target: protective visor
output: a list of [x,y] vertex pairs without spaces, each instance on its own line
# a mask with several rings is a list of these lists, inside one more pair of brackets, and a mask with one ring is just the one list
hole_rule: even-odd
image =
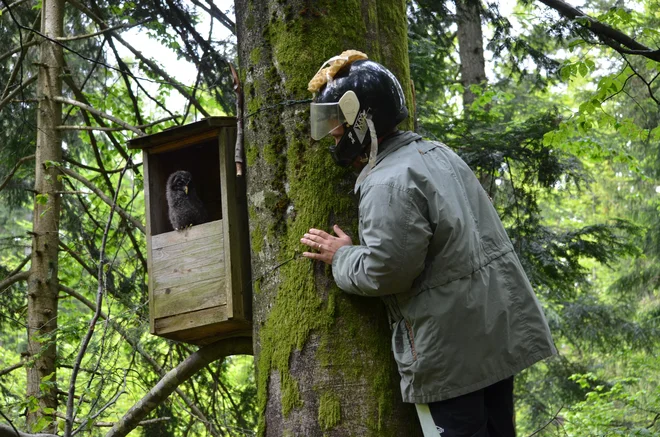
[[333,130],[342,125],[346,120],[338,103],[311,103],[310,108],[310,115],[311,135],[314,140],[319,140],[323,138]]

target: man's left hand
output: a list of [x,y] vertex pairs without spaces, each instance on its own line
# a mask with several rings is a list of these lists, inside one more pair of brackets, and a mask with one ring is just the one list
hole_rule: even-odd
[[311,248],[319,252],[303,252],[302,256],[312,259],[319,260],[331,265],[335,253],[341,246],[352,245],[352,239],[346,234],[337,225],[333,225],[333,229],[337,237],[333,236],[322,230],[311,228],[300,241]]

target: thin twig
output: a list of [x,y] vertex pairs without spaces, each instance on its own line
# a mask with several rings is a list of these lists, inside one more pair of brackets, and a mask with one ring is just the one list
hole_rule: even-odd
[[20,92],[33,83],[37,80],[37,75],[34,75],[24,81],[7,95],[0,103],[0,111],[5,106]]
[[[100,173],[104,172],[108,174],[118,173],[122,171],[122,168],[111,170],[107,170],[103,169],[103,170],[83,164],[69,157],[64,157],[64,161],[84,169]],[[135,163],[129,168],[133,169],[142,166],[142,163]]]
[[35,157],[34,153],[33,155],[29,155],[22,158],[18,161],[0,186],[0,191],[2,191],[11,179],[20,166],[25,162],[31,160],[35,158]]
[[[139,422],[136,426],[145,426],[150,425],[156,423],[163,422],[171,420],[171,417],[163,417],[145,420]],[[93,426],[101,428],[101,427],[105,427],[105,428],[114,426],[115,422],[105,422],[97,421],[93,423]],[[63,419],[67,417],[62,413],[57,412],[55,415]],[[79,424],[83,422],[79,419],[75,419],[75,423]]]
[[91,113],[107,119],[141,136],[147,135],[143,131],[113,116],[102,111],[96,109],[91,106],[81,102],[71,99],[63,97],[58,96],[54,96],[53,100],[58,102],[76,106],[87,111]]
[[73,415],[74,411],[73,407],[76,381],[83,358],[94,333],[95,327],[100,315],[105,288],[105,274],[104,269],[105,265],[105,253],[108,236],[112,222],[122,181],[125,174],[130,164],[128,161],[120,175],[110,211],[108,217],[102,239],[100,250],[97,278],[98,284],[96,303],[96,310],[91,320],[86,334],[82,342],[75,361],[71,375],[69,387],[69,396],[67,400],[65,428],[64,433],[65,437],[71,436],[74,417]]
[[[57,130],[64,130],[87,131],[94,131],[111,132],[124,131],[129,129],[122,127],[116,127],[94,126],[70,125],[61,125],[56,127]],[[151,123],[139,125],[134,127],[141,130],[147,128],[152,127],[158,124],[178,118],[178,116],[171,116],[153,122]],[[115,172],[121,171],[120,169]]]
[[[139,342],[133,335],[129,335],[115,320],[110,318],[101,311],[100,317],[106,321],[137,353],[141,355],[144,359],[161,377],[165,375],[165,370],[160,366],[156,360],[145,351]],[[192,410],[191,415],[204,423],[209,423],[204,414],[184,392],[179,387],[175,391],[185,404]],[[74,297],[93,311],[96,312],[96,306],[90,301],[76,291],[69,287],[59,284],[58,286],[60,290]],[[217,432],[210,430],[211,434],[215,437],[219,436]]]
[[563,408],[563,404],[557,411],[551,419],[544,425],[528,436],[528,437],[532,437],[538,434],[544,429],[550,425],[550,424],[556,420],[560,412]]
[[58,165],[58,169],[63,173],[82,183],[91,190],[108,205],[116,209],[119,215],[131,223],[132,225],[146,234],[146,229],[142,224],[123,209],[114,203],[110,198],[91,182],[79,174],[72,170]]
[[84,39],[90,38],[104,34],[115,30],[124,29],[129,29],[147,23],[152,20],[144,20],[134,23],[127,23],[118,25],[111,27],[106,28],[94,33],[69,37],[60,37],[56,38],[57,41],[62,42],[74,41]]

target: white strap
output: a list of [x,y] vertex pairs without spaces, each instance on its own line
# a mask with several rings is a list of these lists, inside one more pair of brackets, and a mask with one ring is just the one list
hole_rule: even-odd
[[375,166],[378,149],[378,141],[375,128],[370,116],[368,116],[366,120],[370,131],[371,144],[370,147],[369,158],[367,166],[360,174],[356,182],[356,186],[360,184],[366,177]]
[[436,426],[429,409],[428,404],[415,404],[415,405],[420,422],[424,437],[442,437],[442,434],[445,430],[440,427]]

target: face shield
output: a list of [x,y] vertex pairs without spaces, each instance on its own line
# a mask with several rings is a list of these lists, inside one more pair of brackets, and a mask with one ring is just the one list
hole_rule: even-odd
[[323,138],[333,130],[347,122],[345,118],[338,102],[334,103],[311,103],[310,108],[310,115],[311,135],[314,140],[319,140]]

